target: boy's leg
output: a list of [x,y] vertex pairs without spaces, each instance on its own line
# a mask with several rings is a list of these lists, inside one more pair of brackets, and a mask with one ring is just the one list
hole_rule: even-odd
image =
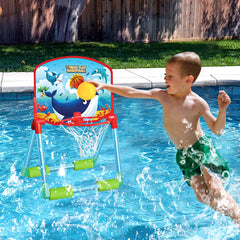
[[211,176],[205,167],[203,167],[202,170],[203,176],[208,189],[210,193],[217,201],[214,201],[213,204],[212,208],[227,216],[228,216],[234,221],[240,224],[240,211],[239,207],[235,201],[231,196],[224,188],[221,181],[215,177]]
[[214,177],[213,177],[208,173],[206,168],[203,168],[203,176],[198,175],[191,178],[191,185],[195,193],[198,200],[203,203],[210,206],[210,207],[224,215],[228,216],[235,222],[239,224],[240,224],[240,211],[238,206],[231,196],[229,194],[223,187],[221,181]]
[[193,177],[192,177],[190,182],[192,189],[193,189],[198,201],[205,204],[210,206],[211,207],[213,206],[209,205],[214,201],[216,200],[214,198],[210,193],[203,177],[203,176],[198,175]]

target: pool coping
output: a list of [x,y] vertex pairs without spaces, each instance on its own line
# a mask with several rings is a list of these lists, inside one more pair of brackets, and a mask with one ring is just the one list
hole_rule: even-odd
[[[114,84],[119,85],[125,85],[130,86],[136,88],[142,88],[146,89],[166,87],[164,79],[165,68],[139,68],[137,69],[113,69],[113,80]],[[240,66],[226,67],[203,67],[199,76],[197,80],[192,86],[199,86],[203,87],[208,86],[235,86],[240,88]],[[0,72],[0,94],[9,93],[29,93],[34,92],[33,72]]]

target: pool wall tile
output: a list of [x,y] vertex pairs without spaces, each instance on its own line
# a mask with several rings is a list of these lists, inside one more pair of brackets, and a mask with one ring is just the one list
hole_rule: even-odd
[[204,92],[204,87],[202,86],[194,86],[193,88],[192,86],[192,91],[198,94]]
[[[240,80],[237,80],[230,79],[226,80],[219,80],[217,81],[217,85],[220,86],[225,85],[223,86],[229,85],[236,86],[240,86]],[[239,77],[240,79],[240,76]]]
[[226,93],[231,94],[233,93],[233,86],[219,86],[219,91],[224,90]]
[[17,98],[17,93],[6,93],[8,94],[4,93],[1,93],[0,95],[0,99],[3,100],[16,100]]
[[[198,91],[203,91],[209,94],[214,94],[222,89],[226,91],[230,94],[240,94],[240,66],[233,66],[231,67],[203,67],[197,81],[193,84],[193,88],[199,87]],[[165,68],[143,68],[139,69],[113,69],[113,80],[114,84],[119,85],[125,85],[130,86],[136,88],[146,89],[157,88],[163,88],[166,86],[164,78]],[[4,73],[0,72],[0,94],[9,93],[8,95],[1,95],[0,99],[7,99],[16,96],[16,100],[22,97],[18,94],[23,94],[23,99],[24,98],[29,97],[29,93],[33,93],[34,89],[34,77],[33,72],[11,72]],[[25,93],[28,95],[24,95]]]
[[2,84],[3,78],[3,74],[4,73],[0,72],[0,94],[2,91]]
[[240,87],[236,86],[233,86],[233,94],[239,94],[240,96]]
[[26,92],[22,93],[0,93],[0,100],[26,100],[33,99],[34,95],[34,93],[32,92]]
[[217,89],[219,89],[218,86],[206,86],[208,87],[204,87],[205,93],[218,93],[219,90]]

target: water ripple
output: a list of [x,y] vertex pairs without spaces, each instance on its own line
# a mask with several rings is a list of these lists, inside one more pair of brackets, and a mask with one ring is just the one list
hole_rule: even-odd
[[[1,207],[0,222],[0,239],[16,239],[18,235],[23,239],[66,239],[70,236],[74,239],[197,239],[238,239],[238,231],[229,219],[198,203],[192,190],[184,181],[182,175],[175,162],[175,150],[173,145],[169,143],[160,118],[161,110],[157,101],[150,101],[130,99],[126,102],[123,98],[118,97],[115,103],[115,108],[118,115],[118,129],[121,161],[124,177],[124,185],[117,190],[99,193],[95,191],[77,194],[72,198],[55,201],[49,201],[42,198],[41,194],[41,178],[30,179],[21,177],[20,174],[31,130],[30,129],[32,117],[32,101],[1,102],[0,131],[0,203]],[[56,173],[52,173],[46,177],[50,187],[63,186],[71,183],[75,187],[94,185],[98,179],[116,178],[111,132],[105,142],[97,163],[94,169],[81,171],[67,171],[61,177]],[[226,128],[220,141],[217,136],[214,140],[221,154],[227,157],[231,170],[231,178],[225,189],[240,203],[239,191],[240,183],[240,168],[237,160],[240,156],[239,143],[239,102],[233,101],[233,106],[229,110]],[[70,164],[73,160],[78,159],[77,146],[71,137],[64,134],[59,128],[45,125],[43,134],[44,154],[47,164],[54,166]],[[39,165],[38,154],[34,147],[32,166]],[[217,102],[210,100],[212,111],[217,114]],[[203,123],[202,127],[208,134],[208,127]],[[132,121],[129,111],[135,117],[136,121]]]

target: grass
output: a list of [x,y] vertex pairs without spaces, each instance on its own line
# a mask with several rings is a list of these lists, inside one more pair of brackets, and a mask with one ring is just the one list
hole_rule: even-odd
[[141,43],[105,43],[87,42],[65,43],[16,44],[17,45],[0,45],[0,72],[31,72],[40,63],[49,59],[64,56],[83,56],[96,59],[108,65],[113,69],[120,68],[150,68],[165,67],[167,60],[173,55],[179,52],[186,51],[195,51],[201,58],[203,66],[240,66],[240,60],[239,56],[240,50],[240,40],[234,40],[204,41],[159,43],[151,43],[147,44]]

